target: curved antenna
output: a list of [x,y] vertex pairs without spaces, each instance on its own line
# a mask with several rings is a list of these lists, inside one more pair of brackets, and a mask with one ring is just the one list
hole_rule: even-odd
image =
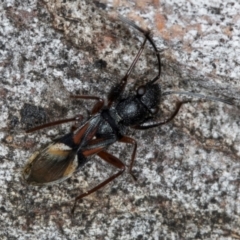
[[143,34],[150,43],[152,46],[156,54],[157,59],[158,63],[158,72],[157,76],[154,77],[150,82],[150,84],[154,83],[156,81],[160,78],[161,72],[161,64],[160,53],[157,48],[153,40],[150,36],[149,31],[147,31],[143,29],[138,26],[133,22],[128,19],[123,17],[124,16],[118,15],[118,18],[123,22],[131,26],[136,29]]
[[233,105],[234,104],[232,99],[222,99],[217,97],[211,96],[207,96],[202,94],[190,92],[180,91],[168,91],[163,93],[162,92],[162,96],[173,94],[186,95],[194,97],[199,97],[197,98],[205,99],[209,100],[214,101],[222,102],[229,105]]

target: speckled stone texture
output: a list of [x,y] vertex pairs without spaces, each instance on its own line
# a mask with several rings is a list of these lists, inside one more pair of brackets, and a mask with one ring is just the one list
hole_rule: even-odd
[[[0,239],[124,239],[240,239],[240,216],[240,123],[239,119],[240,65],[240,4],[235,1],[189,1],[183,0],[153,1],[65,1],[61,0],[23,1],[3,0],[0,5],[0,173]],[[96,157],[92,157],[88,164],[70,179],[62,183],[46,187],[27,186],[21,179],[21,170],[30,155],[36,150],[53,139],[70,131],[71,123],[29,134],[24,133],[26,129],[49,121],[75,116],[80,113],[86,118],[94,103],[90,101],[79,101],[70,99],[69,94],[84,94],[106,97],[111,87],[123,77],[143,40],[142,35],[117,19],[118,13],[134,21],[143,28],[151,30],[153,38],[162,55],[162,75],[159,81],[163,91],[174,90],[191,91],[203,94],[232,99],[235,106],[193,98],[192,103],[184,105],[179,114],[171,123],[158,128],[145,131],[129,131],[129,135],[138,140],[138,150],[133,172],[138,179],[136,183],[127,172],[106,187],[79,202],[73,217],[70,212],[75,197],[99,183],[116,171]],[[136,87],[149,80],[157,74],[156,59],[152,48],[147,45],[142,57],[130,77],[126,92],[134,91]],[[174,111],[176,102],[191,98],[182,96],[171,95],[162,99],[160,119],[168,116]],[[132,147],[116,143],[107,150],[119,157],[128,167]]]

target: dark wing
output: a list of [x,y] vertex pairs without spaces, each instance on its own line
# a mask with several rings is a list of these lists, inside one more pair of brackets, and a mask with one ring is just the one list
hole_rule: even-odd
[[86,161],[83,155],[65,144],[60,142],[56,142],[49,145],[41,151],[34,153],[27,163],[23,171],[23,175],[25,179],[29,184],[42,185],[50,184],[56,182],[60,182],[72,176],[72,175],[77,169],[79,165]]
[[88,120],[87,122],[72,133],[70,133],[62,137],[57,139],[46,147],[41,150],[36,152],[31,156],[23,170],[23,176],[28,183],[38,185],[45,185],[60,182],[72,176],[73,173],[80,167],[84,165],[87,161],[86,157],[82,154],[82,149],[87,146],[89,142],[94,137],[99,125],[100,121],[99,115],[97,115]]

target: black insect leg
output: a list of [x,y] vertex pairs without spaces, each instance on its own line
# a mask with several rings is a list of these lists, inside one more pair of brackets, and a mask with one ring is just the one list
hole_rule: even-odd
[[124,90],[127,83],[127,80],[138,60],[141,55],[147,40],[147,34],[149,34],[150,33],[146,33],[144,41],[141,46],[136,56],[128,70],[126,74],[122,79],[120,83],[115,86],[111,91],[108,97],[108,107],[110,107],[114,101],[116,101]]
[[82,120],[83,118],[83,116],[82,115],[78,115],[72,118],[59,120],[52,122],[51,122],[35,127],[28,130],[26,130],[26,133],[34,132],[35,131],[49,127],[62,124],[75,121],[76,122],[78,122]]
[[134,139],[127,136],[123,136],[119,141],[119,142],[132,144],[134,146],[133,148],[132,157],[131,155],[131,160],[129,168],[129,172],[135,181],[137,180],[137,179],[132,172],[133,164],[135,160],[136,153],[137,147],[137,143]]
[[101,183],[95,187],[88,191],[76,197],[74,205],[72,210],[72,214],[73,214],[76,206],[77,201],[78,201],[84,197],[85,197],[98,190],[106,185],[122,174],[125,170],[125,165],[116,157],[105,151],[102,151],[96,154],[108,163],[117,168],[120,169],[119,171]]
[[153,123],[151,122],[146,125],[138,125],[133,127],[134,129],[145,130],[143,129],[148,129],[162,125],[163,125],[169,122],[175,118],[175,117],[178,113],[182,105],[186,103],[190,103],[187,101],[185,102],[180,102],[176,104],[176,108],[172,115],[168,118],[160,122],[153,122]]
[[103,98],[98,97],[94,96],[78,95],[70,95],[70,98],[77,98],[84,99],[97,100],[97,102],[92,109],[91,112],[92,115],[95,114],[101,110],[104,105],[104,101]]

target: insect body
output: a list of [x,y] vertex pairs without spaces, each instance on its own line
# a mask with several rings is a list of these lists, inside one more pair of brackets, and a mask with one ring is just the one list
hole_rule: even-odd
[[[145,31],[126,19],[122,18],[123,21],[129,24],[144,34],[145,38],[133,62],[121,82],[114,87],[108,96],[108,101],[105,106],[103,99],[93,96],[71,96],[75,98],[98,100],[91,111],[91,117],[76,130],[54,141],[43,149],[35,153],[28,161],[23,171],[23,175],[26,181],[31,184],[44,185],[62,181],[69,177],[78,170],[89,160],[89,156],[96,154],[105,161],[119,169],[116,173],[92,189],[80,195],[76,198],[75,203],[80,199],[94,192],[113,180],[123,173],[125,169],[125,165],[122,161],[105,150],[107,147],[117,141],[132,144],[133,148],[129,170],[130,174],[136,179],[132,173],[132,169],[135,158],[137,147],[136,141],[132,138],[125,135],[127,127],[131,127],[137,129],[147,129],[159,126],[169,122],[176,116],[184,102],[178,103],[175,110],[170,117],[163,121],[154,121],[154,118],[157,114],[162,95],[166,95],[174,93],[191,95],[216,101],[221,101],[231,105],[231,102],[217,98],[186,92],[166,92],[161,95],[161,90],[160,85],[155,82],[160,78],[161,68],[160,55],[148,31]],[[137,62],[142,52],[147,41],[151,44],[156,54],[158,65],[158,72],[157,76],[147,83],[139,87],[135,94],[123,98],[122,94],[124,91],[129,76],[133,68]],[[30,132],[51,126],[77,120],[82,116],[69,119],[61,120],[43,125],[32,129],[27,132]]]

